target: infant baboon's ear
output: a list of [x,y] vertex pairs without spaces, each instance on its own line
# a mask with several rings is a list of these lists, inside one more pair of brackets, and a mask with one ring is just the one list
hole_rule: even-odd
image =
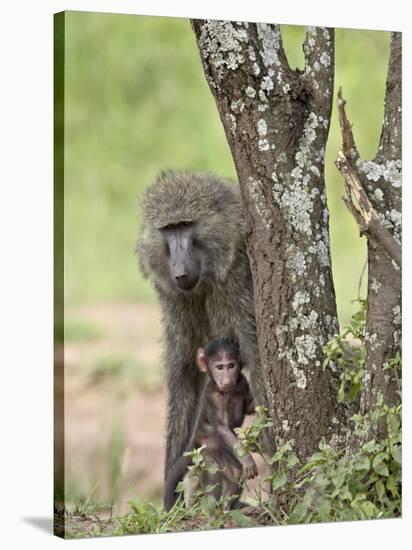
[[198,348],[197,356],[197,360],[199,369],[203,372],[207,372],[207,362],[205,352],[206,351],[202,348]]

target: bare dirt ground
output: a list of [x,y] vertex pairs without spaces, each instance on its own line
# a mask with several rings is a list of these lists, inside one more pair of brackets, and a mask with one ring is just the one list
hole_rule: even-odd
[[[158,500],[161,494],[163,455],[164,398],[159,357],[160,315],[156,306],[112,304],[99,306],[78,308],[68,312],[68,317],[92,324],[102,333],[97,339],[65,343],[65,443],[66,489],[73,500],[88,498],[106,503],[115,502],[116,513],[128,512],[128,500],[138,497],[143,500]],[[131,360],[138,365],[143,363],[142,377],[144,384],[133,372],[133,364],[127,369],[110,368],[110,360],[115,367]],[[99,364],[103,364],[109,358],[109,367],[99,371]]]

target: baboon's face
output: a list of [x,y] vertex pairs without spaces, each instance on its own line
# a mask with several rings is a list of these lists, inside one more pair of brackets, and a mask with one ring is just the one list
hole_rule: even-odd
[[181,223],[166,226],[160,230],[163,237],[165,252],[169,261],[170,276],[176,287],[183,291],[188,292],[192,291],[196,286],[199,281],[202,268],[202,253],[196,238],[196,224],[192,222],[179,222]]
[[225,352],[221,352],[212,357],[208,362],[208,370],[210,375],[222,393],[231,392],[236,386],[239,376],[241,368],[239,358]]
[[199,369],[203,372],[208,374],[217,386],[220,392],[225,393],[233,391],[238,381],[242,366],[239,354],[230,352],[223,350],[219,350],[212,355],[206,356],[206,351],[202,348],[198,349],[197,357]]

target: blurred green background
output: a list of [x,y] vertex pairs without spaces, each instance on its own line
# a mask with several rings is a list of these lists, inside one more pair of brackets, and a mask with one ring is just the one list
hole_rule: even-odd
[[[65,318],[64,327],[58,327],[57,336],[65,339],[65,404],[66,501],[82,512],[95,501],[117,505],[117,512],[127,510],[128,499],[136,498],[158,502],[161,494],[163,459],[164,393],[160,363],[160,316],[153,289],[140,275],[134,250],[139,224],[138,204],[141,193],[161,169],[208,170],[223,176],[236,178],[235,170],[214,101],[206,83],[189,21],[184,19],[77,12],[66,12],[65,33]],[[338,86],[342,86],[360,152],[364,159],[375,156],[383,115],[384,88],[389,49],[389,32],[338,30],[336,34],[335,98]],[[366,256],[364,239],[360,239],[355,222],[342,201],[343,183],[333,163],[341,142],[335,106],[326,158],[326,180],[331,217],[330,224],[333,270],[341,326],[345,325],[356,306],[350,302],[357,297],[357,287]],[[304,27],[282,27],[286,52],[292,67],[303,67]]]
[[[166,168],[213,171],[223,176],[236,177],[234,166],[214,102],[205,80],[193,35],[188,20],[171,18],[68,12],[66,30],[66,296],[69,304],[113,300],[153,301],[153,290],[139,275],[133,250],[137,233],[139,196],[160,170]],[[338,86],[342,86],[361,155],[365,159],[375,156],[383,113],[384,86],[388,56],[389,32],[338,30],[336,34],[336,63],[335,96]],[[345,323],[353,310],[350,301],[356,297],[358,281],[365,259],[365,244],[359,238],[355,223],[342,202],[343,183],[333,163],[340,143],[335,106],[327,152],[326,177],[330,212],[333,265],[340,321]],[[283,27],[285,47],[291,66],[303,67],[302,41],[304,37],[304,27]]]

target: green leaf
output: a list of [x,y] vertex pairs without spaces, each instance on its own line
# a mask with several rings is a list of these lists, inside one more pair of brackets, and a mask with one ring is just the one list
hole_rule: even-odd
[[394,436],[399,433],[400,429],[400,419],[397,414],[394,414],[392,410],[388,415],[387,418],[388,429],[393,436]]
[[204,495],[201,500],[200,505],[203,512],[207,514],[213,511],[216,507],[216,499],[211,495]]
[[374,471],[381,476],[388,477],[389,475],[389,470],[386,464],[382,463],[383,464],[378,464],[375,468],[374,466]]
[[399,483],[393,475],[389,475],[386,484],[387,489],[389,490],[394,498],[399,496],[398,487],[399,485],[400,487],[400,480],[399,478]]
[[372,463],[372,467],[374,471],[375,472],[380,475],[385,477],[389,476],[389,471],[387,466],[384,461],[386,457],[385,453],[379,453],[379,454],[375,456]]
[[287,482],[287,478],[285,474],[283,473],[279,474],[272,480],[272,490],[275,491],[280,488],[284,486]]
[[346,386],[345,380],[343,380],[339,388],[338,393],[338,397],[337,395],[338,402],[340,402],[344,401],[345,395],[345,384]]
[[288,468],[292,468],[294,466],[299,463],[299,460],[295,454],[291,454],[288,458],[287,460],[287,464]]
[[384,485],[381,480],[378,480],[375,485],[378,496],[381,500],[384,497],[385,493],[385,489]]
[[308,512],[308,505],[304,502],[299,502],[292,511],[289,517],[288,523],[300,523],[304,522]]
[[252,527],[257,525],[255,521],[254,521],[249,517],[244,514],[239,510],[234,510],[230,512],[230,515],[239,527]]
[[326,521],[326,520],[330,519],[330,514],[331,506],[329,500],[326,498],[320,498],[316,504],[316,510],[320,517],[322,521]]
[[324,360],[323,359],[322,368],[324,370],[326,368],[330,361],[330,357],[326,356]]
[[380,451],[382,448],[382,444],[378,443],[373,439],[366,443],[362,446],[362,450],[368,453],[374,453]]
[[271,458],[270,456],[269,463],[273,465],[274,464],[280,460],[280,456],[279,452],[276,452]]
[[380,452],[374,457],[373,462],[373,466],[375,466],[385,461],[386,455],[386,453],[384,452]]
[[368,457],[366,456],[361,456],[356,459],[356,460],[354,464],[354,469],[358,471],[361,470],[369,470],[370,468],[370,461]]
[[365,501],[360,504],[360,508],[363,513],[368,517],[366,518],[376,518],[379,514],[379,509],[370,501]]
[[352,501],[353,499],[352,493],[350,491],[347,485],[346,485],[341,489],[340,496],[341,500],[345,500]]
[[331,481],[332,481],[333,485],[337,488],[341,487],[345,480],[346,474],[345,468],[341,467],[336,472]]
[[316,485],[316,487],[322,489],[322,491],[325,491],[327,487],[328,487],[330,483],[330,480],[326,475],[320,474],[316,476],[314,481]]
[[319,466],[321,463],[321,461],[319,460],[310,460],[310,461],[300,468],[299,472],[302,474],[312,470]]
[[303,498],[303,500],[309,508],[311,506],[312,502],[315,498],[316,496],[316,492],[314,488],[313,487],[309,487],[306,492]]
[[400,446],[393,446],[391,450],[391,453],[394,460],[397,464],[401,465],[402,463],[402,451]]
[[360,383],[354,383],[351,388],[348,396],[348,400],[350,403],[353,402],[361,389],[361,387],[362,387]]

